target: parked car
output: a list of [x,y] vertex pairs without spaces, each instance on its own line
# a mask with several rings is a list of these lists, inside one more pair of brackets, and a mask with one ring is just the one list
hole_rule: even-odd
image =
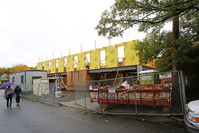
[[186,108],[186,110],[184,120],[187,130],[191,133],[199,133],[199,100],[195,100],[190,102],[189,102]]

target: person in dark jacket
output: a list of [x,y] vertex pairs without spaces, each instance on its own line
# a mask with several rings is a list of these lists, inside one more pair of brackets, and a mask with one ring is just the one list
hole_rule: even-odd
[[20,99],[22,92],[21,88],[19,86],[15,86],[17,87],[14,89],[14,95],[16,100],[17,106],[19,106],[20,100]]
[[134,83],[132,79],[132,77],[131,77],[126,73],[125,72],[124,77],[125,75],[124,80],[127,81],[128,84],[130,85],[134,85]]
[[13,92],[13,88],[12,90],[11,86],[7,86],[9,87],[5,89],[4,95],[7,101],[7,107],[11,108],[12,102],[12,98],[14,93]]

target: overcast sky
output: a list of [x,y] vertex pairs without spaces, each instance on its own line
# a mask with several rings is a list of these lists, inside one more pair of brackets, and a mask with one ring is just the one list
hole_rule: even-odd
[[[103,11],[107,9],[109,10],[112,4],[113,6],[114,0],[45,0],[0,0],[0,47],[1,51],[0,62],[0,67],[10,67],[16,64],[25,64],[32,67],[36,66],[39,61],[43,61],[52,59],[53,57],[56,58],[61,57],[61,50],[62,52],[62,56],[67,56],[69,53],[69,49],[71,49],[71,54],[80,53],[82,44],[82,51],[93,50],[95,47],[95,40],[98,48],[104,47],[109,45],[109,40],[103,37],[99,37],[95,28],[97,25]],[[136,29],[129,29],[124,34],[123,38],[119,37],[112,39],[111,42],[112,45],[132,40],[138,39],[142,39],[145,35],[142,33],[138,33]]]

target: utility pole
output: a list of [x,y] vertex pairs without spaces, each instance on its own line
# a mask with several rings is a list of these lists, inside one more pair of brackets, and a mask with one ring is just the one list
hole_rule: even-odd
[[[172,72],[173,70],[172,75],[172,96],[171,94],[172,98],[172,104],[174,108],[173,109],[179,110],[177,109],[181,108],[179,104],[175,104],[177,103],[180,103],[180,88],[178,86],[178,77],[179,79],[177,72],[176,72],[178,65],[177,67],[176,58],[176,51],[178,48],[178,44],[176,42],[179,38],[179,16],[174,16],[173,19],[173,47],[172,49],[173,57]],[[175,1],[178,2],[178,0]]]
[[175,55],[177,47],[178,47],[176,43],[176,40],[180,39],[179,38],[179,17],[178,16],[174,16],[173,19],[173,45],[174,43],[173,48],[173,52],[172,50],[173,54],[173,65],[172,70],[175,71],[177,66],[176,65],[175,59],[174,61],[176,55]]

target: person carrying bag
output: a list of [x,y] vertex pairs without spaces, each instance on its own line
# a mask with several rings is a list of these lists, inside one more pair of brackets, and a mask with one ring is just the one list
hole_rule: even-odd
[[12,98],[14,94],[13,91],[14,90],[10,87],[12,86],[7,86],[9,87],[5,89],[4,96],[6,98],[7,102],[7,107],[11,108],[12,102]]

